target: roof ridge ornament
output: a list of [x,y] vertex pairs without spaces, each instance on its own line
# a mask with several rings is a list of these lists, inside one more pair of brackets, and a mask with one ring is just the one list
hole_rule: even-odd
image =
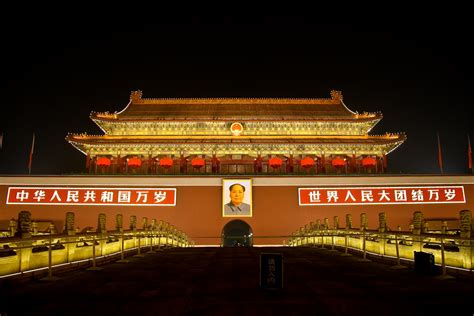
[[330,91],[331,99],[334,100],[341,100],[342,102],[343,98],[342,91],[336,90],[332,90]]
[[143,94],[141,90],[135,90],[137,91],[132,91],[130,96],[130,100],[134,103],[139,103],[141,101],[142,97]]

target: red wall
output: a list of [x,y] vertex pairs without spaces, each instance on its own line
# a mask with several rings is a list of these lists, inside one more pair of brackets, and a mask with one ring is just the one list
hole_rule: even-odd
[[[209,181],[219,183],[220,179],[216,178],[212,181],[207,178],[202,180],[204,187],[198,181],[191,186],[179,184],[169,186],[177,188],[177,202],[175,207],[100,206],[6,205],[8,186],[50,184],[39,177],[23,177],[21,178],[1,178],[0,189],[0,223],[2,231],[8,227],[8,219],[16,218],[21,210],[31,211],[33,220],[53,220],[57,228],[62,230],[66,212],[75,212],[75,225],[81,229],[88,226],[97,227],[98,213],[106,213],[108,229],[115,229],[115,215],[120,212],[124,217],[124,227],[128,227],[130,215],[137,215],[137,227],[141,228],[142,218],[162,220],[170,223],[186,233],[198,244],[219,244],[221,231],[225,224],[235,218],[222,217],[222,185],[209,185]],[[463,185],[467,202],[462,204],[430,204],[346,206],[298,206],[298,187],[311,187],[311,185],[284,185],[286,178],[277,178],[273,184],[269,178],[267,186],[263,181],[254,180],[253,193],[253,217],[240,218],[252,227],[256,244],[264,244],[281,243],[284,238],[262,238],[266,236],[286,236],[305,224],[327,217],[332,225],[333,216],[339,216],[340,226],[345,226],[345,214],[352,213],[354,227],[359,227],[359,215],[364,212],[368,214],[369,228],[378,228],[378,212],[386,212],[389,227],[393,230],[400,224],[403,230],[407,230],[415,211],[422,211],[425,218],[434,217],[459,217],[459,211],[465,209],[474,210],[474,177],[466,177],[459,181],[447,180],[443,182],[437,181],[436,184]],[[97,177],[81,178],[84,184],[93,185]],[[347,177],[340,186],[352,186],[355,178]],[[433,178],[426,178],[426,184],[433,185]],[[329,184],[322,184],[314,177],[314,181],[319,186],[326,186]],[[149,186],[149,179],[142,186]],[[423,177],[418,177],[418,182],[423,181]],[[78,184],[75,178],[71,183]],[[126,178],[120,181],[126,183]],[[116,186],[126,186],[125,183]],[[216,237],[211,239],[201,237]]]

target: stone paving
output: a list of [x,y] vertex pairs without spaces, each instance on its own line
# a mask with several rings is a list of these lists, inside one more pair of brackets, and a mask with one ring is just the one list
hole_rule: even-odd
[[[340,252],[311,248],[256,248],[202,248],[170,249],[147,255],[143,258],[130,258],[130,263],[115,263],[104,265],[102,271],[91,271],[81,270],[58,275],[59,279],[54,282],[1,280],[0,285],[0,315],[318,315],[474,315],[474,283],[471,278],[458,276],[453,280],[439,280],[434,277],[416,275],[412,268],[401,270],[392,270],[388,264],[373,262],[362,262],[358,256],[341,256]],[[276,291],[259,289],[259,257],[261,252],[275,252],[284,254],[284,289]]]

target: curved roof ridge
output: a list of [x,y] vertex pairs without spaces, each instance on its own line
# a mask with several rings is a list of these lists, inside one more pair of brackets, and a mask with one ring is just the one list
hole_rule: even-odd
[[[131,91],[130,102],[134,104],[162,104],[185,103],[191,104],[194,103],[232,103],[236,101],[239,101],[243,103],[259,103],[282,104],[294,103],[298,104],[301,102],[306,102],[310,104],[339,104],[343,100],[342,91],[331,90],[331,98],[304,98],[260,97],[224,97],[202,98],[143,98],[143,93],[141,90]],[[123,112],[126,108],[119,113]]]
[[134,101],[133,104],[140,103],[146,104],[173,103],[177,102],[192,103],[197,103],[201,102],[206,103],[214,103],[216,101],[228,103],[238,101],[245,103],[245,102],[249,102],[253,103],[256,101],[262,101],[266,103],[270,103],[283,104],[290,102],[291,103],[298,103],[302,101],[306,102],[315,103],[326,103],[339,104],[338,100],[336,100],[329,98],[262,98],[235,97],[233,98],[226,97],[218,97],[214,98],[141,98],[139,102]]

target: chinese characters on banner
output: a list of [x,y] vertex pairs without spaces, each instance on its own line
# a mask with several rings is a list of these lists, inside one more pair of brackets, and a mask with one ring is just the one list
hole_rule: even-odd
[[465,203],[464,186],[431,186],[429,187],[359,187],[337,188],[298,188],[299,202],[299,206],[318,205],[359,205],[382,204],[417,204],[440,203]]
[[176,206],[176,188],[84,188],[80,187],[76,188],[46,187],[11,187],[8,189],[7,204],[63,205],[119,205],[124,206],[128,205],[135,206]]

